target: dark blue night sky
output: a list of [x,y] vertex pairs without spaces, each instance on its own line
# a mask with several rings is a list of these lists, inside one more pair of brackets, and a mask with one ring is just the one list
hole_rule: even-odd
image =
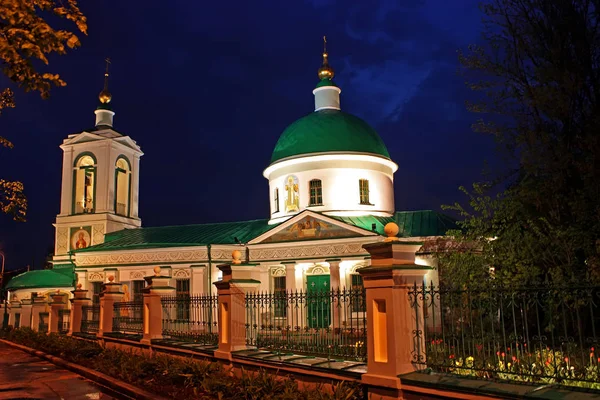
[[[82,47],[65,56],[51,58],[50,71],[60,73],[69,86],[53,89],[50,100],[41,100],[37,94],[17,92],[17,107],[0,115],[0,134],[13,141],[16,149],[0,151],[0,177],[24,181],[29,201],[28,221],[20,224],[0,215],[0,245],[5,250],[8,269],[33,264],[40,269],[54,238],[53,222],[59,210],[62,152],[58,146],[68,135],[94,126],[97,96],[103,85],[104,57],[112,58],[110,87],[115,113],[114,128],[137,141],[146,155],[141,159],[140,214],[144,226],[184,224],[264,218],[269,217],[268,182],[261,176],[279,135],[290,123],[313,110],[313,90],[321,61],[322,37],[326,33],[331,64],[336,70],[335,80],[342,90],[342,109],[366,120],[378,130],[399,170],[395,175],[396,210],[434,209],[463,198],[457,187],[478,180],[485,159],[493,158],[493,139],[471,132],[470,126],[478,117],[465,111],[464,101],[473,97],[458,72],[457,50],[480,40],[481,16],[476,0],[318,1],[142,1],[82,1],[81,7],[89,19],[89,36],[82,39]],[[2,75],[0,88],[10,85]]]

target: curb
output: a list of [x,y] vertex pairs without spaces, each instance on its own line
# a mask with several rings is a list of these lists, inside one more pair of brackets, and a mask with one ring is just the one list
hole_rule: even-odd
[[0,342],[35,356],[46,360],[58,366],[62,367],[78,374],[90,380],[119,394],[124,395],[137,400],[166,400],[166,398],[151,393],[130,384],[126,383],[102,373],[62,359],[34,349],[21,345],[12,342],[1,338]]

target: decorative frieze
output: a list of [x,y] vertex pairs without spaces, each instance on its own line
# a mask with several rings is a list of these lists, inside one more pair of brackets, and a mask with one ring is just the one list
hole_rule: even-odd
[[98,281],[103,282],[104,280],[104,272],[89,272],[88,275],[88,281],[92,282],[96,282]]
[[175,279],[189,279],[190,275],[189,270],[183,269],[174,269],[172,275]]
[[140,280],[144,278],[145,274],[143,271],[134,271],[129,273],[129,279],[132,280]]
[[68,236],[68,228],[64,227],[59,227],[56,231],[56,238],[57,248],[56,246],[57,255],[64,254],[68,253],[68,241],[69,243]]
[[[81,253],[76,255],[76,264],[80,267],[88,266],[111,265],[116,266],[124,264],[166,264],[179,262],[183,263],[187,262],[191,263],[204,262],[208,261],[208,252],[204,249],[199,250],[161,251],[134,252],[116,251],[106,254]],[[363,255],[369,255],[362,247],[363,242],[346,243],[325,245],[297,246],[250,249],[250,257],[252,261],[297,259],[302,258],[320,258]],[[211,259],[218,262],[231,260],[231,249],[215,250],[214,248],[211,252]]]
[[94,225],[93,226],[93,233],[92,237],[94,245],[104,243],[104,224],[96,224]]

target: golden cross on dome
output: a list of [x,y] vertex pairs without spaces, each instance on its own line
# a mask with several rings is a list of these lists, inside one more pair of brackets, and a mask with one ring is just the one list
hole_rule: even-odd
[[111,94],[108,90],[109,66],[111,63],[110,58],[107,57],[105,60],[106,64],[106,68],[104,76],[105,76],[104,85],[104,89],[100,92],[99,97],[101,103],[106,104],[110,102],[112,98]]
[[105,89],[107,89],[109,73],[109,66],[111,63],[110,57],[109,59],[108,56],[105,60],[106,64],[105,79]]

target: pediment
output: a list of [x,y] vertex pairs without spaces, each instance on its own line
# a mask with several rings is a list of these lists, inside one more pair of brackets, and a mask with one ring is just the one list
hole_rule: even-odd
[[80,143],[87,143],[96,141],[107,140],[107,139],[112,140],[124,146],[128,147],[137,151],[141,153],[141,150],[137,143],[128,136],[123,136],[119,134],[115,133],[114,135],[108,135],[104,133],[100,134],[93,133],[85,131],[79,134],[71,136],[63,142],[63,145],[72,145]]
[[63,145],[74,145],[74,144],[90,142],[104,140],[107,138],[88,132],[82,132],[82,133],[72,136],[71,136],[67,139],[63,141]]
[[344,223],[324,215],[309,211],[303,211],[275,228],[252,240],[248,244],[291,242],[313,240],[332,239],[371,236],[377,236],[377,233],[368,231],[358,227]]

